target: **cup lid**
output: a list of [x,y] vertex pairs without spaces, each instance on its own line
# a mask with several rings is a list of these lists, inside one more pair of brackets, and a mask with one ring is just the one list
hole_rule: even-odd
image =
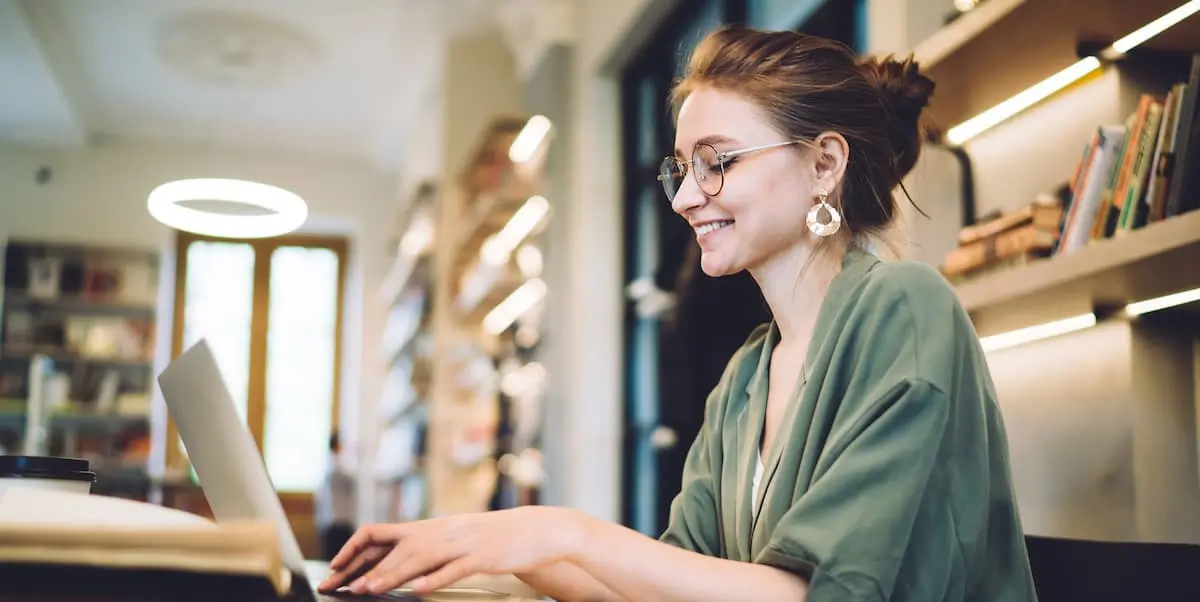
[[97,477],[94,472],[90,471],[90,466],[87,460],[59,457],[39,456],[0,455],[0,478],[35,478],[95,482]]

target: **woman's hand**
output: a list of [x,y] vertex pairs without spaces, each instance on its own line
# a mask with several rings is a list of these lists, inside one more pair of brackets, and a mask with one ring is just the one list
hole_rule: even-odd
[[369,525],[359,529],[329,564],[333,572],[318,588],[323,591],[332,591],[349,583],[351,591],[357,594],[385,592],[407,583],[418,593],[428,593],[478,573],[493,574],[529,572],[562,560],[578,549],[583,527],[580,515],[570,509],[536,506],[508,510],[456,516],[406,523]]

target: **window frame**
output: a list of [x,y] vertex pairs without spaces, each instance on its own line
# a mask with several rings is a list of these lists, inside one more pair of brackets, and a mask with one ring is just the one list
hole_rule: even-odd
[[[345,296],[349,242],[345,237],[303,234],[257,239],[223,238],[176,231],[174,267],[175,268],[171,344],[171,359],[182,354],[184,338],[188,250],[191,244],[198,242],[214,242],[249,245],[254,251],[253,285],[246,417],[248,426],[260,455],[264,449],[264,434],[267,405],[266,395],[267,391],[268,332],[270,301],[271,258],[275,250],[284,247],[299,247],[331,250],[336,256],[338,263],[334,344],[332,413],[331,426],[334,431],[340,428],[340,417],[345,315]],[[189,471],[190,465],[179,447],[180,438],[174,420],[168,416],[166,439],[165,465],[168,473]],[[311,492],[280,492],[281,499],[291,495],[310,496]]]

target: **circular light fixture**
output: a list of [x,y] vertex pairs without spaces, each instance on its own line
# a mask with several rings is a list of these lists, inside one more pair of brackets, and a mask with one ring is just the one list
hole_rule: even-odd
[[[149,213],[159,222],[176,229],[203,235],[230,238],[264,238],[282,235],[294,231],[306,222],[308,211],[304,200],[296,194],[275,186],[243,180],[212,178],[200,178],[173,181],[158,186],[149,195],[147,205]],[[180,203],[218,201],[244,204],[262,209],[267,213],[251,215],[239,215],[192,208]]]

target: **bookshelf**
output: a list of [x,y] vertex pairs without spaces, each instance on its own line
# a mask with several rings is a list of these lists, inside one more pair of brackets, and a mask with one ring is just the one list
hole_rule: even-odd
[[150,486],[147,467],[150,442],[150,401],[159,271],[159,255],[150,251],[48,241],[16,239],[4,244],[3,314],[0,323],[0,445],[5,453],[70,456],[89,460],[98,478],[92,492],[146,500]]
[[[1122,311],[1127,304],[1200,288],[1200,211],[1196,211],[1195,153],[1184,161],[1176,145],[1174,173],[1158,170],[1171,96],[1200,102],[1178,91],[1200,84],[1191,54],[1200,52],[1200,14],[1194,14],[1116,61],[1099,60],[1100,67],[960,145],[971,161],[977,200],[986,194],[991,202],[973,227],[960,230],[957,246],[942,265],[981,337],[1005,333],[1091,312],[1098,318],[1092,327],[1040,337],[989,353],[988,360],[1008,432],[1015,484],[1025,527],[1030,534],[1110,540],[1200,542],[1200,462],[1196,416],[1200,408],[1200,325],[1197,301],[1131,318]],[[1009,99],[1185,3],[1181,0],[987,0],[913,49],[938,86],[929,111],[936,128],[945,131]],[[1195,125],[1174,131],[1197,149]],[[1055,209],[1058,217],[1039,219],[1041,207]],[[1137,142],[1127,149],[1116,142],[1126,135]],[[1171,191],[1167,197],[1149,194],[1154,189]],[[1071,211],[1091,207],[1081,218]]]
[[961,302],[974,319],[982,336],[1097,309],[1120,309],[1128,304],[1200,287],[1200,212],[1194,212],[1152,224],[1121,237],[1097,241],[1069,255],[1038,260],[1023,267],[1006,270],[965,281],[957,287]]
[[437,237],[438,189],[435,182],[423,182],[418,186],[398,219],[394,237],[389,245],[391,266],[378,295],[387,312],[380,352],[385,361],[387,372],[380,395],[377,418],[379,431],[373,478],[374,486],[381,492],[382,507],[379,513],[383,520],[393,522],[416,520],[425,516],[427,499],[425,434],[427,427],[432,352],[431,297],[435,285],[432,253]]
[[543,373],[534,358],[541,336],[541,261],[539,237],[546,227],[549,202],[537,194],[542,186],[541,154],[528,162],[514,163],[508,151],[528,120],[500,116],[483,130],[461,176],[447,189],[439,212],[432,316],[434,348],[430,402],[428,472],[432,515],[442,515],[514,506],[535,500],[540,462],[537,441]]

